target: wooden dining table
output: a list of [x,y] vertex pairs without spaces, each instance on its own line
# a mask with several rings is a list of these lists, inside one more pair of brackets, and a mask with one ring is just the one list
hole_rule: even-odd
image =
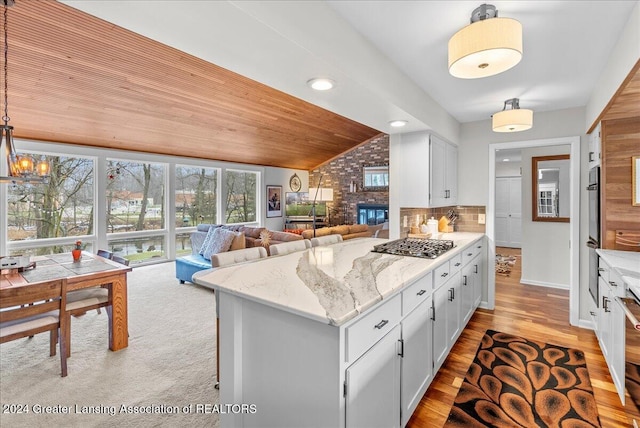
[[112,296],[112,315],[109,327],[109,350],[117,351],[128,347],[128,319],[127,274],[132,268],[105,258],[83,251],[80,261],[74,261],[71,253],[65,253],[31,257],[31,262],[35,262],[35,267],[21,271],[17,269],[3,270],[0,276],[0,288],[28,286],[37,282],[67,278],[67,291],[103,285],[110,287]]

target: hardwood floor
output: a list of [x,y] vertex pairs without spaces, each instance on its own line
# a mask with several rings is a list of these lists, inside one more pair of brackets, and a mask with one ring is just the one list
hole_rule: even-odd
[[522,263],[519,257],[520,251],[506,248],[497,248],[495,252],[503,255],[516,254],[518,259],[509,276],[496,276],[496,295],[495,310],[491,311],[478,309],[469,322],[407,424],[409,428],[443,427],[460,385],[473,359],[484,332],[489,329],[520,335],[527,338],[579,349],[585,353],[589,373],[598,407],[602,428],[625,427],[630,426],[617,394],[594,333],[590,330],[569,325],[569,291],[536,286],[526,286],[519,283]]

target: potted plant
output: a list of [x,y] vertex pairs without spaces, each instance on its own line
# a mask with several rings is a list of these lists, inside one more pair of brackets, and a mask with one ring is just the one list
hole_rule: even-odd
[[75,242],[75,247],[72,251],[73,261],[76,262],[80,261],[82,252],[82,242],[79,240]]

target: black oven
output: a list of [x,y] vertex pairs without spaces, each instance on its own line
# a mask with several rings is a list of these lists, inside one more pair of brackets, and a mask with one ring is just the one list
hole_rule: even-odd
[[597,307],[599,306],[598,285],[598,257],[595,250],[600,247],[600,191],[599,187],[600,171],[600,167],[594,167],[589,172],[589,182],[587,188],[589,196],[589,238],[587,242],[589,249],[589,291]]

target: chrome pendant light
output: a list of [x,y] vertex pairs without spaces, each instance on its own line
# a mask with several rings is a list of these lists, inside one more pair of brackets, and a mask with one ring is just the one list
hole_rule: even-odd
[[528,109],[519,109],[519,98],[512,98],[504,102],[503,110],[493,115],[492,120],[492,128],[494,132],[517,132],[527,130],[532,128],[533,120],[533,111]]
[[516,20],[508,18],[498,18],[498,11],[494,5],[484,4],[474,10],[471,16],[471,24],[463,28],[451,37],[448,44],[448,63],[450,75],[460,78],[469,79],[486,77],[498,74],[507,70],[519,63],[522,57],[522,25]]
[[2,133],[2,138],[0,144],[5,146],[8,170],[8,176],[4,177],[0,175],[0,182],[9,182],[13,183],[24,182],[46,182],[49,175],[50,166],[44,159],[36,163],[31,156],[24,155],[18,155],[15,149],[13,138],[13,127],[8,124],[10,120],[8,113],[8,41],[7,37],[8,33],[7,17],[8,13],[8,8],[14,5],[14,0],[1,0],[4,7],[3,14],[4,12],[4,113],[2,119],[4,124],[0,126]]

